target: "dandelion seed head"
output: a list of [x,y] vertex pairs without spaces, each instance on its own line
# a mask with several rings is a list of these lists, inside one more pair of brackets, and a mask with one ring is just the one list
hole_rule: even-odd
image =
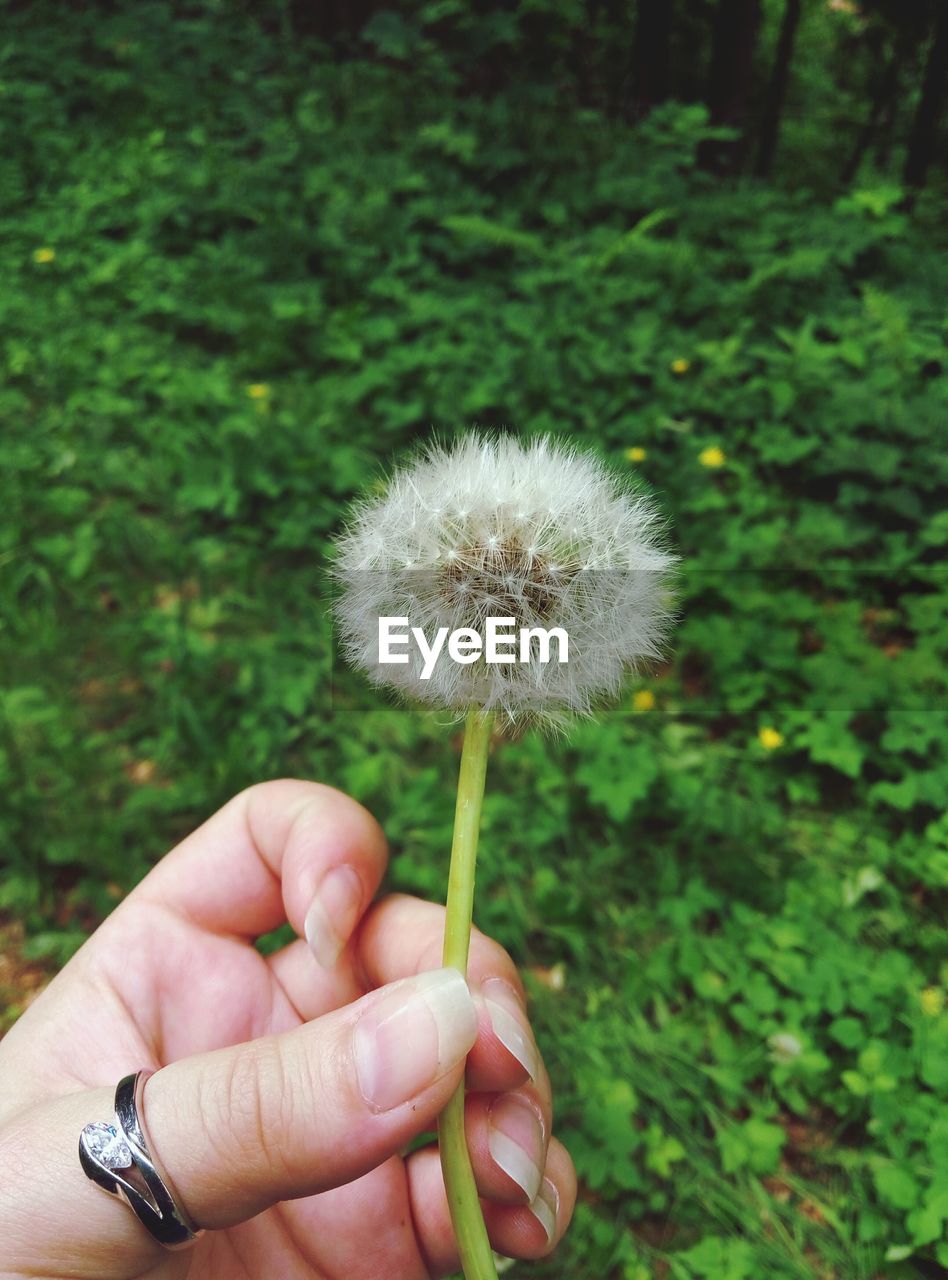
[[774,1060],[783,1065],[791,1063],[803,1053],[803,1045],[797,1036],[787,1032],[777,1032],[770,1036],[768,1040]]
[[[472,706],[494,711],[508,724],[557,726],[619,694],[625,675],[660,657],[671,619],[668,576],[675,559],[665,548],[663,522],[651,498],[614,475],[594,456],[548,437],[525,443],[514,437],[470,433],[447,446],[432,446],[393,474],[382,492],[358,501],[336,546],[337,620],[345,654],[375,682],[463,715]],[[530,662],[459,664],[443,653],[427,681],[421,678],[423,659],[416,646],[408,645],[409,663],[396,665],[378,663],[379,617],[407,617],[409,627],[420,627],[429,639],[440,629],[471,628],[483,635],[487,617],[513,617],[515,628],[562,628],[569,637],[569,661],[540,663],[532,646]]]

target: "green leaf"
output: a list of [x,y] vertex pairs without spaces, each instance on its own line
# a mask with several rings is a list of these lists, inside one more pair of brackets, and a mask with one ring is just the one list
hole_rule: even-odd
[[895,1208],[904,1211],[909,1209],[918,1202],[918,1183],[907,1170],[894,1164],[886,1164],[877,1167],[874,1171],[874,1179],[879,1195]]
[[861,1021],[851,1017],[836,1018],[830,1025],[829,1032],[833,1039],[843,1047],[852,1049],[863,1043],[866,1037],[866,1032]]

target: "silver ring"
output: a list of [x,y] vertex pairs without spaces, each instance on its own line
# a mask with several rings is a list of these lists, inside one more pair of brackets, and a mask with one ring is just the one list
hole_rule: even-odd
[[112,1122],[95,1122],[85,1126],[79,1139],[79,1158],[84,1172],[97,1186],[126,1203],[155,1240],[169,1249],[184,1248],[204,1234],[191,1221],[178,1203],[157,1168],[148,1146],[141,1119],[142,1090],[152,1072],[142,1071],[122,1078],[115,1091],[115,1116]]

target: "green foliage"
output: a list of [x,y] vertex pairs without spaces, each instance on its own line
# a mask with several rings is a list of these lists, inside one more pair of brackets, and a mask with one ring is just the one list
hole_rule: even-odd
[[948,1025],[944,933],[948,869],[946,668],[944,298],[948,268],[935,221],[909,220],[890,184],[836,198],[711,182],[694,164],[707,128],[700,107],[665,105],[634,129],[591,109],[573,110],[540,73],[497,92],[470,93],[463,54],[434,39],[436,9],[482,52],[509,44],[511,17],[448,4],[375,14],[353,58],[333,61],[291,31],[279,7],[190,6],[184,19],[156,0],[130,12],[11,10],[2,53],[5,287],[0,298],[0,788],[1,908],[29,921],[33,951],[59,961],[165,849],[241,786],[287,772],[347,788],[380,816],[393,844],[392,885],[441,898],[450,838],[457,742],[440,722],[391,707],[333,660],[325,552],[347,501],[416,438],[477,423],[568,435],[657,487],[683,558],[674,658],[601,722],[554,743],[529,738],[497,749],[485,809],[478,917],[531,972],[535,1012],[584,1190],[571,1239],[537,1274],[589,1278],[912,1275],[948,1260]]

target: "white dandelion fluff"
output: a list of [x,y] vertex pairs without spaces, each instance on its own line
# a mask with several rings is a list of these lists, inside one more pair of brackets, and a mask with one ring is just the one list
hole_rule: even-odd
[[[347,658],[366,670],[371,681],[462,714],[473,707],[496,713],[513,725],[538,722],[556,725],[617,693],[627,672],[659,656],[670,619],[667,579],[675,558],[664,549],[661,519],[651,498],[629,489],[595,457],[547,437],[525,443],[511,436],[486,436],[470,433],[449,446],[430,446],[408,466],[395,471],[382,494],[357,503],[336,548],[337,620]],[[527,660],[489,663],[483,657],[459,663],[444,650],[428,672],[423,651],[412,645],[400,665],[380,661],[379,618],[403,618],[427,637],[467,629],[482,636],[489,618],[510,618],[515,631],[560,628],[568,637],[568,660],[544,660],[540,644],[531,639]]]

